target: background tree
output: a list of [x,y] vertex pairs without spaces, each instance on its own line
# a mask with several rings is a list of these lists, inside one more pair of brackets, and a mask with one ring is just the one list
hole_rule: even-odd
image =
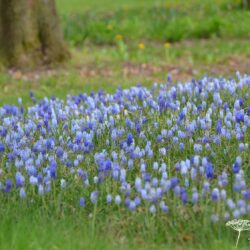
[[69,52],[63,39],[63,35],[59,26],[59,19],[56,10],[55,0],[0,0],[0,54],[5,64],[9,66],[24,67],[37,65],[46,63],[56,63],[61,62],[68,58],[69,58]]
[[250,7],[250,0],[241,0],[241,3],[242,7],[247,8],[249,9]]

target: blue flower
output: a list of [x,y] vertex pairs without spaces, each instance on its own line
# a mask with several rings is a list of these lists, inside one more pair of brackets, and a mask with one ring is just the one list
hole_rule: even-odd
[[155,214],[156,212],[156,208],[154,204],[153,204],[149,207],[149,211],[151,214]]
[[179,145],[179,149],[182,151],[183,151],[185,146],[184,147],[184,143],[180,143]]
[[232,172],[236,174],[237,173],[239,173],[241,167],[242,161],[241,157],[239,155],[236,159],[236,160],[233,165],[232,168]]
[[164,203],[166,202],[162,201],[160,203],[160,207],[162,212],[167,213],[169,212],[169,207]]
[[20,172],[17,172],[16,175],[16,187],[18,188],[23,186],[24,184],[25,179]]
[[116,205],[120,205],[121,201],[121,199],[120,195],[116,195],[115,198],[115,203]]
[[133,141],[133,137],[132,133],[128,133],[127,138],[127,144],[130,145]]
[[98,191],[93,191],[92,193],[91,191],[90,199],[92,203],[92,204],[96,204],[99,192],[98,194]]
[[178,184],[179,182],[178,178],[174,176],[171,180],[171,188],[175,188]]
[[218,188],[215,188],[212,190],[211,197],[213,201],[218,201],[220,197],[220,193]]
[[209,179],[213,178],[214,170],[213,169],[213,165],[212,164],[208,162],[206,165],[205,169],[206,173],[207,180],[208,179]]
[[111,203],[112,199],[112,195],[110,194],[109,193],[106,197],[106,201],[108,204]]
[[24,188],[22,187],[19,192],[20,198],[22,199],[26,198],[26,193]]
[[58,147],[56,150],[56,154],[58,158],[61,158],[62,157],[64,152],[62,148],[63,147]]
[[233,216],[235,219],[239,219],[241,214],[240,212],[241,211],[237,209],[233,211]]
[[187,194],[185,190],[182,190],[181,193],[181,199],[184,206],[188,201],[188,197]]
[[236,111],[235,118],[235,119],[237,123],[244,122],[244,112],[242,111],[238,111],[237,113]]
[[240,169],[240,165],[236,162],[235,162],[232,167],[232,172],[235,173],[239,173]]
[[39,184],[38,189],[38,193],[39,195],[43,195],[44,193],[44,189],[43,185]]
[[85,205],[85,201],[84,197],[81,197],[79,201],[80,207],[84,207]]
[[222,126],[222,121],[220,120],[218,120],[216,126],[216,130],[217,134],[221,134]]
[[4,191],[6,193],[8,193],[10,190],[12,186],[12,181],[9,179],[6,180],[6,185]]
[[217,223],[219,220],[219,216],[217,214],[213,214],[213,216],[212,214],[210,218],[213,223]]
[[0,153],[3,153],[5,151],[5,147],[4,144],[0,143]]
[[[130,201],[128,207],[130,211],[135,211],[137,205],[135,201]],[[138,201],[137,200],[137,202],[138,202]],[[138,203],[138,205],[139,205],[139,204]]]
[[52,160],[50,163],[50,176],[54,179],[56,179],[56,169],[57,165],[55,160]]
[[196,191],[192,193],[192,203],[194,204],[198,203],[199,199],[199,195],[197,191]]
[[250,200],[250,189],[249,189],[247,190],[246,190],[244,194],[244,198],[247,200]]

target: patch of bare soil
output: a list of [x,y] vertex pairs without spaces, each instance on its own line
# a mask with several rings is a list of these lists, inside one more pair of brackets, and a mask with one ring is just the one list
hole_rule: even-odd
[[249,74],[250,72],[250,55],[243,57],[230,57],[220,62],[216,65],[213,67],[212,67],[214,72],[217,74],[231,75],[235,73],[235,71],[238,71],[242,73],[243,74]]
[[85,65],[78,67],[67,69],[48,69],[44,68],[33,71],[24,72],[17,70],[9,70],[8,72],[11,77],[16,80],[20,80],[32,82],[37,82],[40,78],[49,77],[60,75],[66,76],[70,74],[76,74],[82,78],[89,78],[98,77],[111,78],[115,75],[120,75],[121,78],[129,78],[138,77],[153,78],[162,73],[171,74],[174,80],[179,81],[183,81],[205,74],[212,74],[226,76],[233,76],[237,70],[242,73],[250,73],[250,55],[246,56],[231,56],[215,64],[203,64],[194,62],[193,64],[189,63],[186,59],[180,59],[176,64],[169,64],[163,63],[158,65],[154,65],[149,63],[141,63],[128,62],[121,64],[119,68],[116,69],[116,73],[112,68],[112,65],[107,64],[101,67],[97,67],[95,64]]

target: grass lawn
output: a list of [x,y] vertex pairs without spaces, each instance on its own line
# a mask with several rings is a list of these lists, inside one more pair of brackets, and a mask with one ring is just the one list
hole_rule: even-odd
[[88,92],[102,88],[108,91],[114,90],[118,84],[125,87],[139,82],[148,86],[156,82],[164,82],[168,74],[172,74],[174,81],[187,80],[207,74],[213,73],[217,75],[233,75],[237,69],[243,73],[249,72],[249,61],[250,52],[249,33],[250,11],[240,10],[237,6],[237,2],[221,0],[212,5],[210,0],[202,1],[138,1],[84,1],[76,0],[72,1],[58,0],[57,3],[59,12],[62,19],[62,25],[67,42],[71,45],[72,59],[70,63],[60,68],[53,67],[49,69],[39,68],[38,70],[26,69],[21,72],[14,70],[8,72],[4,69],[0,71],[0,86],[2,90],[0,94],[0,104],[7,103],[16,103],[17,97],[21,96],[26,100],[30,90],[35,91],[38,97],[56,95],[63,97],[67,93],[77,93],[81,91]]
[[[57,5],[61,20],[61,25],[72,54],[71,61],[64,65],[21,70],[0,68],[0,105],[18,103],[18,97],[22,97],[24,106],[32,105],[28,92],[33,91],[38,99],[54,96],[64,99],[69,94],[89,93],[103,89],[107,92],[114,93],[118,85],[126,89],[139,83],[151,88],[155,82],[165,83],[169,73],[175,82],[188,81],[209,74],[216,76],[233,76],[238,69],[242,74],[250,72],[250,11],[239,9],[239,1],[217,0],[164,1],[152,0],[85,0],[57,0]],[[124,209],[107,209],[97,206],[95,211],[79,209],[78,198],[78,190],[73,187],[65,193],[60,193],[60,196],[53,196],[28,202],[20,202],[18,195],[16,197],[0,194],[0,250],[39,249],[63,250],[80,249],[146,249],[150,250],[177,249],[220,249],[224,250],[234,249],[237,233],[223,226],[216,226],[200,217],[178,218],[178,214],[162,219],[148,216],[143,210],[132,216]],[[249,249],[248,238],[250,234],[246,231],[239,244],[239,249]],[[244,106],[250,105],[247,97]],[[245,140],[249,143],[249,132]],[[0,168],[5,163],[0,161]],[[178,152],[176,157],[182,159]],[[175,225],[176,218],[180,223]],[[244,154],[246,161],[250,159]]]
[[154,1],[150,0],[144,1],[101,1],[97,0],[89,1],[72,0],[74,1],[57,0],[58,10],[62,19],[62,26],[67,41],[71,46],[72,58],[71,62],[63,67],[41,68],[37,70],[27,69],[21,72],[14,69],[8,72],[4,69],[0,71],[0,86],[2,90],[0,94],[0,103],[16,103],[17,98],[21,96],[26,100],[30,90],[35,91],[38,97],[57,95],[61,97],[81,91],[88,92],[102,88],[108,91],[114,90],[117,85],[126,86],[141,83],[148,86],[156,82],[164,82],[168,74],[172,74],[174,81],[187,80],[207,74],[213,73],[217,75],[233,75],[237,69],[243,73],[249,72],[249,59],[250,53],[249,32],[250,12],[237,7],[237,1],[231,1],[217,0],[215,5],[210,0],[202,1]]
[[[75,205],[76,209],[69,211],[65,211],[48,203],[49,208],[35,204],[23,204],[18,201],[18,207],[15,200],[8,201],[8,206],[1,204],[0,210],[2,218],[0,222],[1,229],[0,234],[0,247],[4,250],[21,250],[30,249],[38,250],[47,249],[52,250],[56,249],[71,250],[85,249],[96,250],[102,249],[109,250],[117,249],[128,250],[144,249],[148,250],[183,249],[200,249],[211,250],[215,249],[230,250],[234,249],[237,233],[227,228],[222,228],[216,227],[209,222],[199,231],[192,231],[192,227],[197,229],[197,224],[203,222],[193,219],[193,225],[186,226],[188,222],[183,222],[182,228],[172,228],[168,226],[164,227],[164,223],[154,224],[158,219],[153,217],[148,221],[144,222],[145,220],[143,213],[138,212],[131,218],[130,213],[123,210],[119,212],[114,208],[113,212],[103,211],[99,210],[97,214],[95,227],[93,233],[93,218],[82,211]],[[242,233],[242,237],[238,249],[249,249],[247,238],[250,234]],[[174,219],[168,218],[169,222]],[[148,225],[143,223],[150,223]]]
[[137,44],[130,43],[128,45],[120,41],[114,46],[106,46],[90,45],[71,49],[72,55],[72,61],[64,67],[47,69],[42,68],[32,71],[4,71],[0,72],[0,85],[2,90],[0,94],[0,104],[7,103],[16,103],[19,96],[23,97],[24,102],[28,101],[29,91],[33,90],[36,94],[38,98],[55,95],[60,97],[64,97],[68,94],[75,94],[81,92],[87,92],[96,91],[102,88],[109,92],[115,90],[118,85],[126,87],[140,83],[146,86],[152,86],[154,82],[160,83],[165,81],[168,74],[172,75],[174,81],[190,80],[193,78],[198,78],[206,74],[210,74],[226,76],[233,76],[237,70],[243,73],[249,72],[250,62],[250,44],[248,39],[233,39],[229,42],[225,39],[214,38],[207,40],[194,40],[178,42],[170,45],[170,48],[165,48],[163,43],[157,42],[145,42],[145,49],[138,48]]

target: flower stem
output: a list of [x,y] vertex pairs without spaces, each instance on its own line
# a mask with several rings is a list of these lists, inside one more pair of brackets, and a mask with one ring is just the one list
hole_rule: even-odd
[[238,236],[236,244],[235,248],[236,247],[237,248],[240,236],[241,231],[242,230],[238,231]]
[[92,221],[92,235],[94,238],[95,234],[95,228],[96,220],[97,206],[97,201],[94,206],[94,209]]

